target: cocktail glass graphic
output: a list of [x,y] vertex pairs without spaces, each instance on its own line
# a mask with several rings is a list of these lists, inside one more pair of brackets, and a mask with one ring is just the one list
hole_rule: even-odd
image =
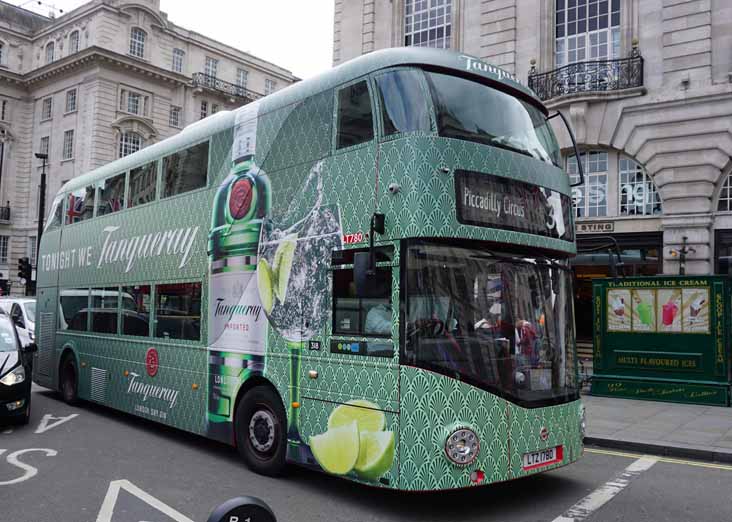
[[640,301],[636,307],[639,319],[644,325],[648,326],[652,326],[653,323],[652,308],[650,304],[644,301]]
[[259,251],[258,276],[260,297],[271,326],[286,340],[290,355],[290,394],[288,424],[288,441],[300,442],[298,407],[300,402],[300,389],[299,382],[301,351],[305,343],[322,330],[328,317],[329,303],[329,271],[331,252],[342,247],[342,234],[339,211],[336,206],[316,206],[300,221],[285,228],[270,220],[263,225]]
[[676,318],[679,308],[677,303],[678,297],[677,295],[672,295],[666,303],[662,307],[662,322],[664,326],[671,326]]

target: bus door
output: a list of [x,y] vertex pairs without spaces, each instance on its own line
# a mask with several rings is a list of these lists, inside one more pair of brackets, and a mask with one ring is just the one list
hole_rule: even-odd
[[[399,276],[397,250],[393,245],[377,247],[376,258],[376,274],[371,281],[372,289],[368,297],[359,297],[356,292],[353,267],[354,253],[368,249],[333,251],[330,273],[330,285],[331,295],[328,322],[322,333],[305,342],[300,377],[302,407],[301,412],[301,434],[304,441],[356,421],[359,431],[379,432],[378,438],[389,441],[393,435],[395,446],[398,435],[398,302]],[[394,486],[397,475],[395,466],[394,472],[386,468],[370,479]]]
[[[34,380],[37,384],[47,387],[54,387],[56,374],[53,370],[56,366],[54,358],[55,348],[55,336],[58,312],[58,284],[59,270],[53,268],[53,258],[51,254],[59,252],[62,234],[61,221],[63,214],[63,206],[64,200],[62,196],[58,196],[53,202],[47,227],[44,232],[42,248],[37,252],[35,269],[36,279],[36,320],[35,339],[38,349],[33,368]],[[44,258],[49,259],[48,266],[41,266]]]

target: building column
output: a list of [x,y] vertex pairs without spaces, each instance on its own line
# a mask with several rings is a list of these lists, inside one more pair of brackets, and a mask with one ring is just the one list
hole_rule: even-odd
[[663,241],[663,273],[669,275],[679,275],[680,259],[678,255],[672,255],[672,251],[679,251],[682,246],[684,237],[686,237],[686,248],[695,250],[686,255],[686,275],[707,275],[712,273],[714,269],[712,242],[712,231],[713,219],[711,213],[683,215],[667,215],[662,218]]

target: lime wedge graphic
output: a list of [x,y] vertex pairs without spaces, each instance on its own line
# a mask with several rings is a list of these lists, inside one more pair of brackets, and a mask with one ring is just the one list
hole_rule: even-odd
[[270,313],[272,309],[274,300],[273,289],[273,273],[267,260],[263,258],[259,260],[257,267],[257,274],[258,288],[261,302],[264,308],[266,313]]
[[373,480],[378,478],[390,469],[393,461],[395,444],[394,443],[394,433],[391,431],[383,431],[379,432],[360,432],[360,449],[358,458],[355,467],[356,472],[361,478]]
[[379,410],[379,406],[369,401],[360,399],[349,401],[335,408],[328,419],[328,430],[346,425],[353,421],[357,421],[359,431],[381,431],[385,429],[385,416],[383,412]]
[[359,455],[359,434],[356,421],[352,421],[349,425],[329,430],[320,435],[310,437],[309,442],[311,451],[323,469],[331,473],[342,475],[350,472],[354,467]]
[[272,271],[276,275],[277,283],[275,286],[275,293],[280,302],[284,303],[292,266],[297,243],[295,234],[286,238],[279,244],[275,253]]

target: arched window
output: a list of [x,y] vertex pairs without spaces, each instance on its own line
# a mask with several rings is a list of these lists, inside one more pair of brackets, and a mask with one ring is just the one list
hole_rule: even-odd
[[135,132],[127,131],[120,134],[119,147],[119,157],[121,158],[138,151],[143,147],[144,141],[141,135]]
[[140,28],[134,27],[131,31],[129,53],[133,56],[140,58],[144,58],[145,52],[146,33]]
[[183,72],[183,68],[184,56],[185,54],[183,50],[176,48],[173,51],[172,66],[172,70],[179,73]]
[[646,173],[642,166],[628,157],[621,156],[619,164],[619,215],[652,215],[661,214],[661,200],[653,181]]
[[69,36],[69,54],[73,54],[79,51],[79,44],[80,38],[78,30],[72,32]]
[[718,200],[717,211],[725,212],[726,211],[732,211],[732,175],[728,175],[725,179],[721,188]]
[[[572,196],[576,214],[578,218],[608,216],[608,153],[604,151],[589,151],[580,154],[585,177],[585,184],[572,189]],[[573,183],[579,180],[577,161],[576,156],[570,156],[567,160],[567,171]]]
[[54,42],[50,42],[46,45],[45,52],[46,64],[53,62],[54,60],[54,54],[55,50],[54,46]]

